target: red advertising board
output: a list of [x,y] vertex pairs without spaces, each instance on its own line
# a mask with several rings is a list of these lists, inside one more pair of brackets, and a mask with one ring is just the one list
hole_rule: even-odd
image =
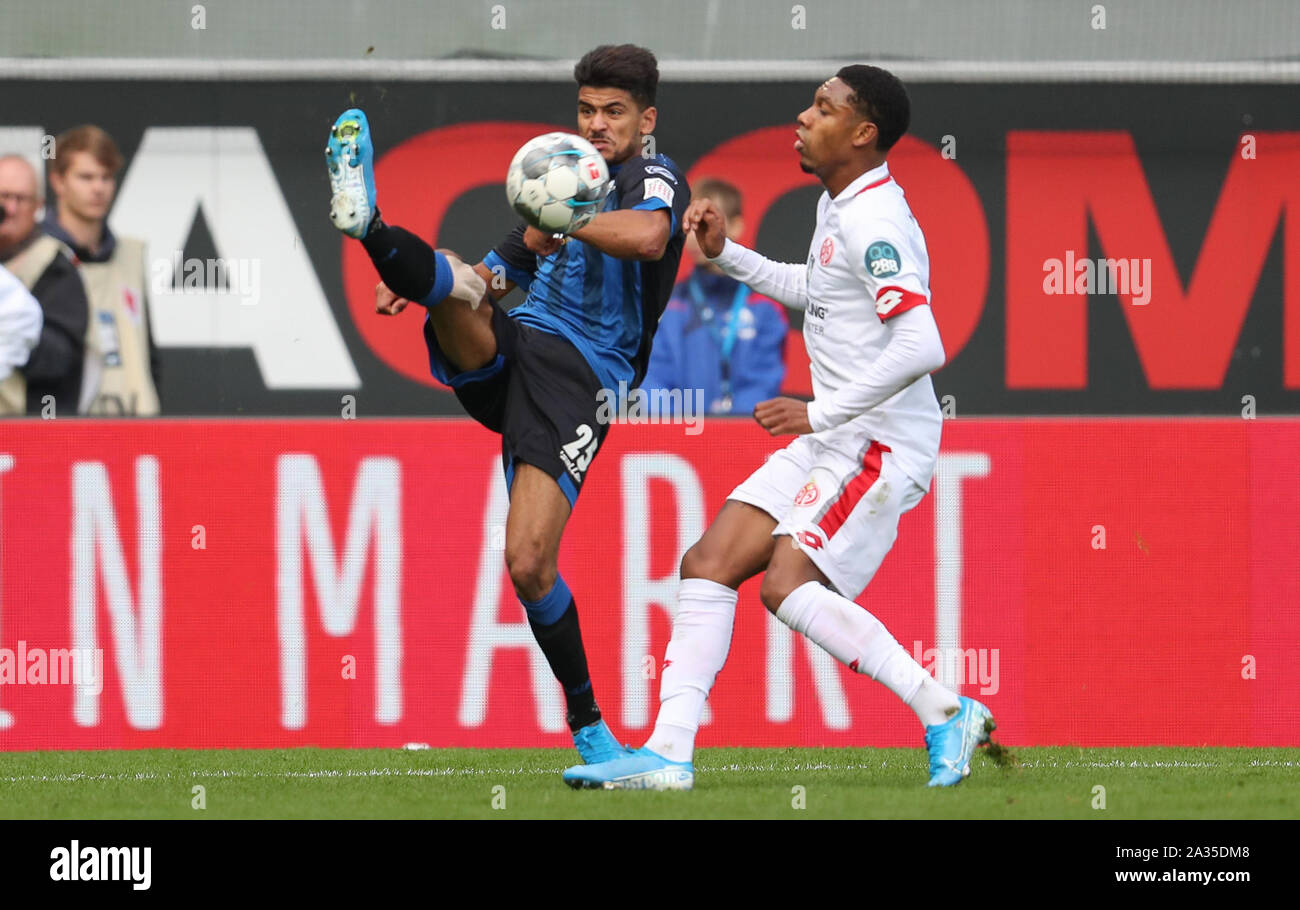
[[[0,445],[0,749],[181,747],[565,745],[562,702],[512,593],[503,561],[505,495],[498,464],[499,438],[466,420],[85,421],[8,423]],[[1300,638],[1300,420],[956,419],[946,423],[940,468],[929,496],[904,518],[894,550],[860,601],[934,672],[992,706],[1008,744],[1300,746],[1300,675],[1293,651]],[[615,732],[632,742],[646,735],[657,707],[657,672],[670,629],[677,562],[735,485],[779,444],[746,420],[614,427],[565,534],[560,567],[579,604],[598,699]],[[832,662],[765,614],[752,581],[742,589],[731,655],[713,694],[700,745],[918,745],[915,717],[881,686]]]

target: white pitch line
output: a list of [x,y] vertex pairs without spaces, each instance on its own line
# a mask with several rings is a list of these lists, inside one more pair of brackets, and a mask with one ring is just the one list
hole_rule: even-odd
[[[252,772],[221,770],[196,770],[185,773],[128,772],[113,774],[80,773],[53,775],[17,775],[0,777],[2,783],[37,782],[55,782],[62,783],[104,781],[207,779],[333,779],[399,777],[497,777],[554,775],[559,769],[496,768],[486,769],[446,767],[393,769],[387,767],[366,769],[324,769],[312,771]],[[1117,759],[1110,761],[1021,761],[1016,767],[1024,769],[1047,768],[1134,769],[1196,769],[1205,768],[1244,769],[1259,767],[1300,767],[1300,762],[1265,760],[1252,760],[1248,762],[1165,762],[1125,761]],[[698,770],[708,773],[789,773],[815,771],[871,771],[886,767],[887,761],[877,764],[798,764],[787,766],[740,764],[700,765]]]

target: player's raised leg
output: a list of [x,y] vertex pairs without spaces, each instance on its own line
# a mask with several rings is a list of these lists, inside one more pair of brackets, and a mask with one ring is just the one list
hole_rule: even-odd
[[325,153],[331,188],[331,220],[340,231],[362,243],[387,289],[395,296],[427,306],[439,346],[449,362],[459,371],[476,370],[490,363],[497,353],[489,308],[478,308],[486,292],[486,273],[468,265],[453,253],[434,250],[428,243],[405,229],[384,223],[379,214],[373,164],[374,149],[367,117],[360,109],[350,109],[339,116],[331,129]]
[[572,508],[567,497],[555,480],[539,468],[526,463],[516,463],[510,491],[511,500],[506,529],[506,559],[508,571],[536,639],[565,694],[568,724],[579,752],[587,763],[606,761],[626,753],[602,719],[596,703],[582,641],[576,603],[558,569],[558,554],[562,533]]
[[660,708],[652,736],[642,748],[617,760],[566,769],[562,778],[574,788],[692,790],[694,742],[704,704],[729,652],[739,585],[763,569],[772,553],[775,519],[754,505],[729,499],[701,539],[689,549],[682,560],[680,589],[671,640],[666,650],[660,684]]
[[330,216],[336,228],[355,239],[364,238],[376,212],[376,190],[373,173],[373,147],[367,118],[360,109],[350,109],[339,116],[331,129],[325,152],[332,193]]

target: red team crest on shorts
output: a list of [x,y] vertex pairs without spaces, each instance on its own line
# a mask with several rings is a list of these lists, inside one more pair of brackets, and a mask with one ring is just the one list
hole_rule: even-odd
[[794,499],[795,506],[806,506],[814,503],[818,500],[819,492],[816,483],[810,480],[799,490]]
[[829,264],[832,258],[834,251],[834,244],[831,238],[827,237],[822,244],[819,257],[820,263],[824,266]]

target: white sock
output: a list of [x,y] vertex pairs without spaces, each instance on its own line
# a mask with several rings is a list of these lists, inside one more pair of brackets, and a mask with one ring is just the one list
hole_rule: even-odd
[[867,675],[886,686],[914,710],[923,725],[941,724],[960,708],[957,696],[936,682],[900,645],[881,622],[869,612],[817,582],[808,582],[795,589],[781,604],[775,616],[786,625],[807,637],[855,672]]
[[673,761],[691,761],[700,717],[709,692],[728,655],[738,594],[735,589],[704,579],[682,579],[671,640],[666,649],[660,684],[660,707],[653,733],[645,745],[648,749]]

